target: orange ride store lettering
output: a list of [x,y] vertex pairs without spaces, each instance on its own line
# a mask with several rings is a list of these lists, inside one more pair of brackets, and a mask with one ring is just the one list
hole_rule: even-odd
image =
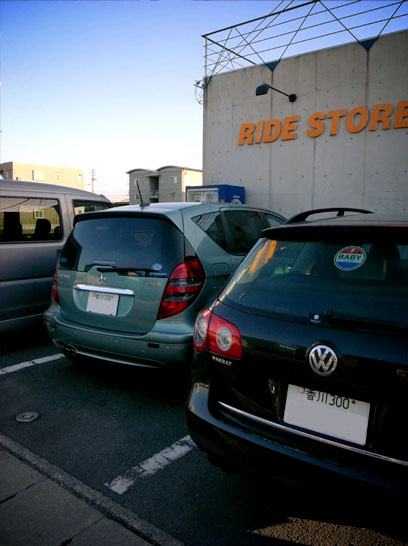
[[[408,128],[408,100],[399,101],[396,105],[386,103],[373,105],[371,109],[365,106],[356,107],[350,110],[344,109],[332,110],[326,113],[320,112],[313,113],[308,119],[307,126],[304,130],[306,135],[311,138],[316,138],[320,136],[327,130],[330,136],[335,136],[343,127],[349,134],[358,133],[364,130],[372,131]],[[239,146],[274,142],[278,140],[285,141],[296,140],[301,129],[300,124],[300,115],[287,116],[283,120],[272,119],[255,123],[241,123],[238,144]]]

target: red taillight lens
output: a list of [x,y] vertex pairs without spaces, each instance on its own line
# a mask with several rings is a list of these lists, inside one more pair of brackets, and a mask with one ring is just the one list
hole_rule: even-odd
[[58,281],[58,263],[53,278],[53,282],[51,292],[51,297],[55,302],[59,304],[59,300]]
[[239,329],[233,324],[213,313],[207,309],[203,309],[196,317],[193,340],[195,349],[198,353],[208,349],[209,352],[239,360],[242,356],[242,343]]
[[213,313],[212,314],[209,325],[208,334],[208,349],[210,352],[237,359],[242,358],[242,343],[239,329],[233,324],[220,317]]
[[162,299],[158,315],[158,319],[163,319],[181,312],[187,308],[196,298],[200,292],[204,284],[206,276],[203,267],[198,259],[191,259],[176,266],[170,276],[165,289]]

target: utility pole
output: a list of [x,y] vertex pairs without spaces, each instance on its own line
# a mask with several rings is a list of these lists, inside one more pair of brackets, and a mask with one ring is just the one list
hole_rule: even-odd
[[93,169],[92,168],[91,175],[92,175],[91,182],[91,189],[94,194],[95,191],[95,187],[96,175],[96,171]]

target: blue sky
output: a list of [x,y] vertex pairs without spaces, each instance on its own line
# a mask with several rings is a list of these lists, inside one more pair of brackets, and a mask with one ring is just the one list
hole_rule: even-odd
[[171,164],[202,169],[202,107],[195,99],[194,82],[204,76],[204,45],[203,34],[269,13],[278,3],[274,1],[191,1],[186,0],[138,1],[12,1],[2,0],[0,4],[1,42],[1,162],[10,161],[83,168],[90,184],[92,168],[96,173],[96,190],[109,195],[126,193],[128,178],[126,171],[135,168],[155,168]]

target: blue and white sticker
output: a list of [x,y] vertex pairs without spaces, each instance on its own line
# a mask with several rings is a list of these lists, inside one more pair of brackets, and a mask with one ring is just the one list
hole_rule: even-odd
[[339,269],[345,271],[351,271],[356,269],[362,266],[366,259],[366,253],[364,249],[360,247],[353,246],[343,247],[335,256],[334,259],[335,266]]

